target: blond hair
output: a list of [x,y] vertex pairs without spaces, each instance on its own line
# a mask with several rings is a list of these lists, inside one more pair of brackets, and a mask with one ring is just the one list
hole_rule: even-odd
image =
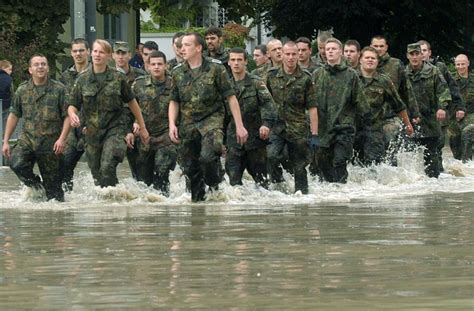
[[4,60],[0,60],[0,69],[2,69],[2,70],[7,68],[12,67],[12,63],[9,61],[5,59]]
[[102,47],[105,53],[108,54],[112,54],[112,48],[111,44],[107,41],[102,39],[97,39],[93,42],[92,46],[93,48],[95,44],[97,44],[101,47]]

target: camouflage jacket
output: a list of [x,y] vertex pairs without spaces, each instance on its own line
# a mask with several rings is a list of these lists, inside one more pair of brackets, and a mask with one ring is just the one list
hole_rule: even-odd
[[173,80],[170,99],[179,103],[180,117],[180,126],[182,129],[194,126],[203,133],[209,130],[223,127],[224,113],[224,106],[223,99],[235,94],[224,66],[217,60],[207,58],[203,58],[201,66],[198,73],[194,74],[193,71],[186,62],[180,64],[173,70],[172,75]]
[[129,124],[129,117],[124,107],[125,103],[129,102],[135,98],[126,76],[114,69],[107,67],[105,74],[105,79],[102,83],[97,80],[92,68],[79,75],[70,95],[70,104],[80,111],[82,110],[83,119],[81,124],[87,127],[87,131],[85,137],[87,142],[91,144],[100,144],[103,139],[111,130],[119,135],[125,135]]
[[311,57],[312,64],[313,62],[317,68],[323,67],[323,66],[328,63],[323,59],[319,53],[317,53],[317,54]]
[[318,104],[319,130],[320,142],[322,147],[330,147],[338,137],[347,137],[346,139],[353,140],[356,129],[356,117],[362,118],[362,124],[371,123],[370,108],[365,98],[361,82],[356,71],[349,67],[345,62],[341,62],[341,64],[333,66],[327,64],[313,72],[313,79],[316,90],[316,101]]
[[273,97],[275,103],[277,114],[277,120],[274,127],[275,133],[283,135],[289,140],[298,141],[307,139],[310,134],[310,130],[306,111],[310,108],[317,108],[315,93],[315,89],[309,72],[297,66],[296,71],[290,75],[285,73],[283,67],[274,67],[268,72],[267,83],[268,88]]
[[466,111],[468,114],[474,113],[474,74],[470,72],[467,78],[462,77],[458,74],[456,74],[454,78],[457,83],[459,87],[461,96],[462,96]]
[[146,73],[144,70],[131,66],[129,66],[129,70],[130,71],[126,72],[121,68],[117,67],[116,70],[126,75],[128,83],[131,87],[134,82],[136,78],[146,75]]
[[310,58],[310,62],[308,67],[304,67],[300,65],[301,68],[306,70],[311,73],[313,73],[317,68],[321,67],[321,64],[319,64],[315,62],[314,62],[312,58]]
[[268,62],[268,63],[260,65],[251,72],[252,75],[255,75],[259,77],[265,81],[267,80],[268,71],[272,68],[272,66],[271,62]]
[[222,43],[221,45],[217,51],[216,50],[215,56],[211,56],[209,50],[205,50],[205,51],[203,54],[204,57],[212,58],[221,61],[222,64],[226,66],[228,62],[229,54],[229,49],[225,48],[224,47]]
[[[413,90],[412,86],[406,74],[403,64],[399,59],[391,57],[387,52],[385,55],[379,58],[379,63],[377,69],[377,71],[386,75],[391,79],[395,86],[401,98],[407,107],[408,108],[408,112],[411,118],[420,117],[420,113],[418,105]],[[395,116],[394,111],[389,111],[385,118],[391,118]]]
[[[230,80],[233,86],[239,103],[242,116],[243,123],[248,132],[248,139],[244,147],[248,150],[254,149],[265,145],[267,143],[259,138],[259,130],[262,125],[271,128],[276,119],[276,114],[273,99],[265,84],[265,82],[256,76],[247,73],[244,79],[240,81]],[[237,148],[243,148],[237,143],[236,134],[236,130],[233,118],[227,130],[227,143],[228,147]]]
[[167,75],[164,82],[159,82],[154,80],[150,75],[138,77],[133,84],[132,89],[135,94],[140,106],[145,123],[149,132],[150,136],[155,137],[162,135],[164,133],[168,132],[168,113],[169,101],[172,83],[171,77]]
[[60,136],[62,129],[64,120],[67,115],[66,109],[67,105],[67,88],[60,82],[48,78],[47,83],[44,87],[37,88],[31,79],[20,84],[13,97],[10,112],[19,118],[23,118],[24,120],[22,131],[20,138],[32,146],[34,150],[42,149],[52,152],[52,147],[54,143]]
[[418,71],[414,72],[409,64],[406,68],[407,73],[413,88],[420,111],[421,115],[421,133],[423,137],[437,137],[441,135],[441,128],[439,123],[436,118],[436,110],[441,109],[446,110],[451,100],[451,96],[446,82],[442,76],[438,68],[423,62],[423,67]]
[[401,99],[393,83],[389,77],[383,74],[377,73],[371,78],[364,78],[359,71],[359,77],[361,82],[365,97],[370,108],[372,121],[372,129],[382,129],[387,111],[388,108],[398,114],[400,112],[407,108]]
[[[60,75],[59,81],[63,83],[66,87],[68,91],[71,91],[77,78],[80,73],[78,72],[77,71],[75,66],[74,65],[62,72],[61,77]],[[89,63],[87,68],[86,70],[90,68],[91,64]]]
[[175,67],[179,64],[181,63],[175,58],[172,59],[167,62],[167,67],[168,71],[172,71],[174,68]]
[[465,110],[464,103],[460,91],[459,87],[457,83],[449,71],[449,70],[445,63],[442,62],[435,59],[431,59],[429,64],[436,66],[439,70],[446,81],[451,95],[452,101],[450,107],[448,107],[450,113],[454,113],[456,111],[461,110]]

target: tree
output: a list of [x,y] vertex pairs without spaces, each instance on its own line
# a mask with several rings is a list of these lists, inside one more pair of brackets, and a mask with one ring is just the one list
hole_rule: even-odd
[[65,46],[58,38],[59,34],[64,32],[63,25],[70,16],[68,1],[64,1],[62,5],[58,5],[57,1],[53,0],[33,1],[35,0],[3,0],[0,12],[0,58],[7,58],[14,64],[14,71],[13,76],[16,83],[25,78],[28,59],[35,53],[42,53],[46,55],[50,61],[50,63],[54,63],[56,53],[62,52]]

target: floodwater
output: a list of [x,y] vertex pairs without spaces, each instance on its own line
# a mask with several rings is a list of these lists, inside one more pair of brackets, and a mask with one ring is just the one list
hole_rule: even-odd
[[97,189],[84,162],[78,166],[75,190],[66,196],[66,203],[40,202],[32,192],[21,185],[8,168],[0,168],[0,310],[58,310],[127,309],[136,310],[169,309],[253,310],[258,309],[391,310],[474,310],[474,257],[473,242],[474,162],[463,164],[450,158],[445,160],[445,171],[438,180],[424,177],[420,153],[400,154],[401,167],[350,168],[350,181],[345,185],[333,185],[310,180],[310,195],[292,194],[290,181],[286,193],[257,189],[248,178],[242,187],[232,188],[226,183],[203,204],[190,204],[190,194],[184,193],[185,183],[178,169],[172,175],[171,197],[166,199],[153,190],[129,178],[127,165],[120,165],[121,185],[111,189]]

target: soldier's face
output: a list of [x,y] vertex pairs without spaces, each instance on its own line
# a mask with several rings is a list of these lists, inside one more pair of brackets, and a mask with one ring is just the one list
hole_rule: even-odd
[[150,58],[149,62],[148,69],[153,78],[154,78],[158,80],[163,80],[165,76],[166,70],[166,63],[163,58],[164,57],[152,57],[154,58]]
[[73,44],[71,48],[71,56],[73,57],[74,63],[80,65],[85,64],[88,60],[90,52],[83,43],[78,43],[80,44]]
[[325,51],[325,42],[320,42],[318,39],[317,43],[318,47],[318,52],[323,60],[327,59],[326,58]]
[[352,45],[345,45],[344,48],[344,55],[349,61],[353,67],[354,67],[358,64],[360,55],[359,51],[358,51],[356,46]]
[[256,63],[257,66],[259,66],[267,62],[268,60],[268,58],[266,54],[263,54],[261,50],[255,49],[253,53],[253,58]]
[[182,44],[181,53],[184,60],[188,60],[193,58],[197,56],[202,50],[202,46],[197,44],[196,41],[195,37],[192,35],[187,35],[182,38]]
[[49,68],[47,59],[44,57],[38,56],[36,56],[31,59],[29,67],[29,72],[33,79],[42,79],[46,78],[49,72]]
[[374,52],[370,51],[365,51],[363,55],[361,56],[360,60],[361,68],[366,71],[371,72],[375,71],[377,67],[378,63],[378,54]]
[[240,74],[244,72],[247,64],[247,60],[244,58],[244,54],[242,53],[230,53],[229,56],[228,64],[234,74]]
[[298,61],[298,47],[295,45],[291,46],[285,45],[283,48],[283,63],[285,67],[289,69],[293,69],[296,68]]
[[113,58],[115,61],[116,66],[122,68],[126,68],[130,59],[131,59],[131,55],[130,52],[126,52],[118,50],[119,51],[114,52],[113,54]]
[[92,56],[92,60],[95,65],[99,65],[102,66],[107,64],[107,63],[110,58],[110,54],[106,53],[106,52],[102,46],[97,43],[93,45]]
[[182,42],[181,38],[183,37],[178,37],[180,38],[176,38],[176,39],[173,43],[173,48],[176,56],[180,58],[182,58],[181,51],[180,51],[182,46]]
[[142,57],[145,64],[146,64],[148,63],[149,55],[155,50],[147,48],[143,48],[143,50]]
[[430,59],[431,55],[431,51],[426,44],[422,44],[421,46],[420,44],[421,49],[421,53],[423,61],[428,61]]
[[411,51],[413,52],[407,53],[407,57],[409,61],[411,67],[416,70],[421,68],[423,63],[422,55],[420,52],[416,51]]
[[309,44],[302,42],[300,42],[296,44],[298,49],[298,61],[304,63],[308,61],[311,55],[311,48],[307,45]]
[[342,49],[337,43],[333,42],[326,43],[325,50],[325,51],[327,62],[330,64],[336,64],[340,63],[342,56]]
[[215,34],[210,34],[205,36],[205,40],[209,51],[216,51],[220,46],[222,42],[222,38],[220,38]]
[[371,46],[372,47],[377,50],[378,55],[381,56],[385,55],[387,53],[388,47],[388,46],[385,39],[374,39],[376,38],[372,39]]
[[280,64],[282,61],[282,46],[281,42],[277,41],[279,42],[275,42],[268,44],[267,50],[273,63]]
[[468,72],[469,65],[469,61],[467,57],[461,56],[463,57],[459,56],[455,58],[455,66],[457,71],[459,75],[464,76],[466,76]]

